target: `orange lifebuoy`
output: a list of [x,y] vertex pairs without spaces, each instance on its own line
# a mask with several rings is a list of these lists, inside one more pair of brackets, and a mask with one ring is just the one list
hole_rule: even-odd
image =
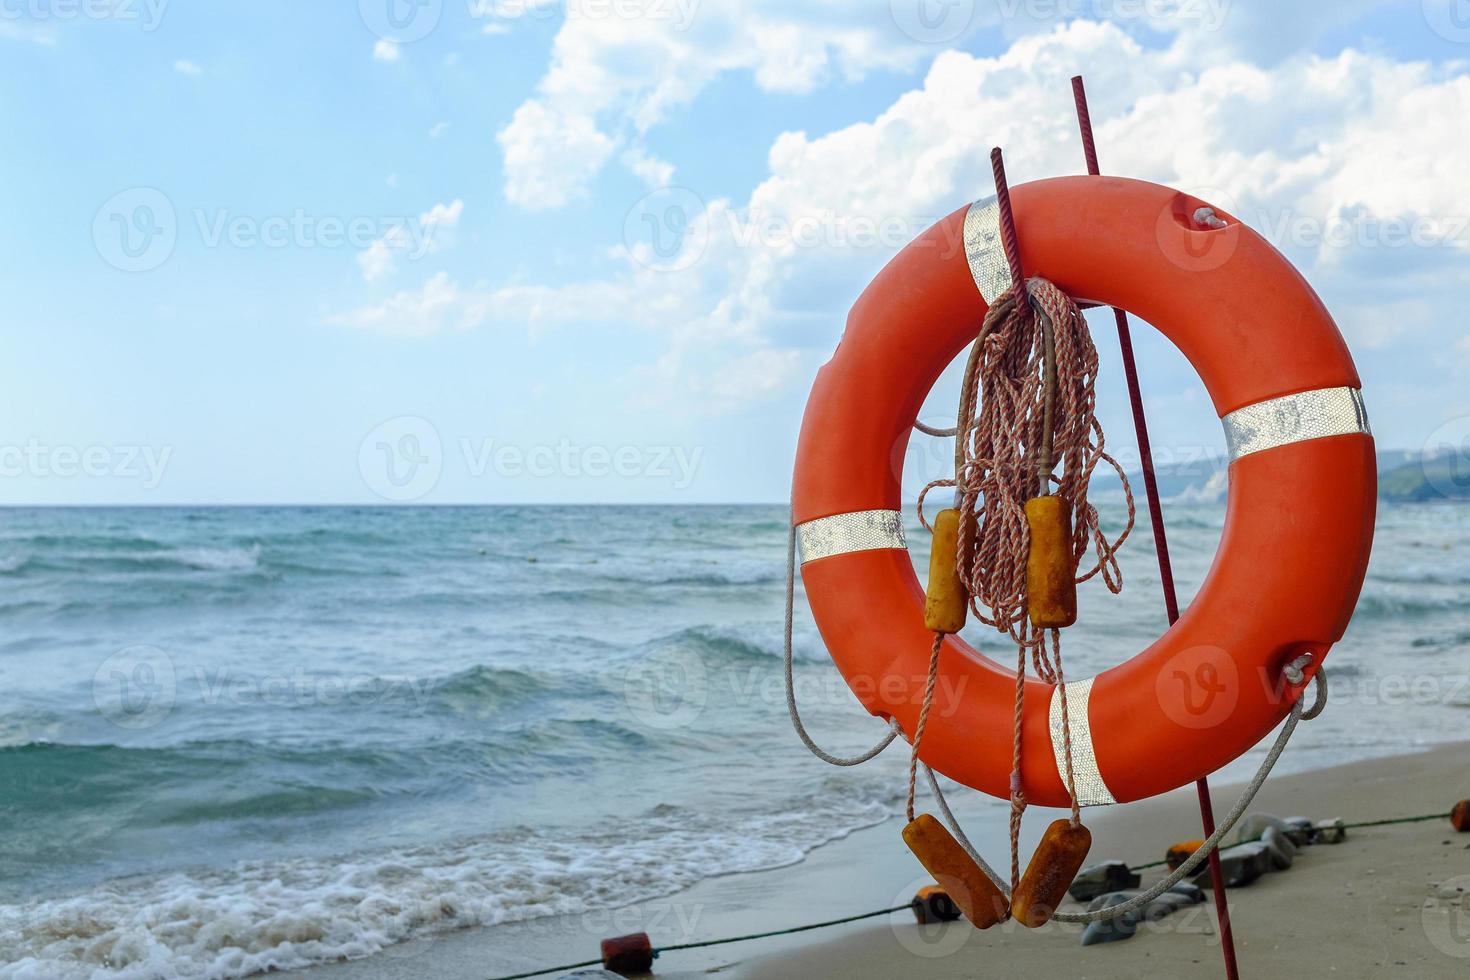
[[[1164,635],[1132,659],[1089,679],[1067,682],[1079,800],[1088,805],[1137,800],[1187,784],[1241,755],[1283,719],[1346,626],[1364,580],[1377,501],[1374,448],[1355,367],[1335,324],[1312,289],[1276,249],[1233,217],[1191,196],[1147,182],[1107,177],[1060,177],[1011,189],[1022,265],[1077,298],[1120,307],[1156,326],[1194,365],[1225,425],[1230,455],[1227,515],[1216,559],[1196,599]],[[992,202],[976,202],[926,230],[883,269],[854,305],[838,350],[818,375],[804,416],[795,471],[792,517],[801,546],[801,574],[816,623],[840,671],[869,712],[894,720],[913,738],[932,639],[923,622],[924,595],[903,542],[900,467],[922,401],[944,368],[973,340],[988,304],[1009,282]],[[956,636],[948,636],[939,663],[952,703],[937,702],[928,720],[920,757],[939,772],[999,798],[1009,798],[1014,675]],[[1063,807],[1069,800],[1059,769],[1061,707],[1053,685],[1029,678],[1022,738],[1022,784],[1030,803]],[[1283,667],[1307,654],[1312,658],[1295,684],[1283,677]]]

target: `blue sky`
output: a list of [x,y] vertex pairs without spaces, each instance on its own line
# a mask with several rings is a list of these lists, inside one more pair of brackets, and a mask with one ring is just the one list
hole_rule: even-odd
[[[1066,79],[1088,77],[1104,170],[1167,182],[1220,202],[1281,246],[1324,297],[1355,351],[1380,446],[1415,448],[1467,428],[1470,356],[1461,301],[1467,287],[1470,12],[1460,0],[1301,6],[1207,0],[901,0],[868,4],[694,0],[373,0],[228,6],[171,0],[0,0],[1,201],[0,503],[781,501],[806,391],[857,293],[908,236],[987,189],[989,146],[1004,144],[1013,181],[1079,169]],[[1224,441],[1191,368],[1150,331],[1139,329],[1141,363],[1157,440],[1165,455],[1222,449]],[[1099,320],[1102,414],[1114,445],[1132,444],[1109,324]],[[945,453],[926,451],[913,477],[933,476]],[[954,398],[952,377],[930,400],[941,417]],[[863,221],[889,229],[877,242],[861,238]]]

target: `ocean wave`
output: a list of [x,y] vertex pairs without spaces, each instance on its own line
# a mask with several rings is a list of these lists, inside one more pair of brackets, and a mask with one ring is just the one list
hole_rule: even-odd
[[[773,623],[769,629],[761,627],[734,627],[692,626],[660,637],[648,644],[652,652],[674,650],[708,657],[714,663],[762,662],[781,659],[783,655],[781,644],[781,626]],[[827,655],[819,643],[802,642],[799,638],[795,649],[796,659],[815,662],[825,660]]]
[[510,702],[521,702],[546,693],[565,691],[576,679],[569,677],[560,677],[511,668],[478,665],[450,675],[441,680],[431,681],[429,686],[437,696],[457,702],[471,702],[484,707],[498,707]]
[[1455,649],[1470,646],[1470,630],[1458,630],[1444,633],[1416,637],[1410,643],[1410,647],[1416,649],[1430,649],[1437,650],[1446,648]]
[[4,544],[25,546],[35,550],[75,551],[79,550],[104,551],[145,549],[162,547],[157,539],[149,535],[135,532],[104,534],[91,532],[59,533],[41,531],[33,533],[24,533],[7,535],[0,539]]
[[[351,743],[319,739],[294,744],[266,743],[237,738],[187,741],[161,747],[52,741],[35,725],[8,731],[0,726],[0,784],[7,787],[6,815],[15,827],[24,824],[44,836],[70,820],[89,822],[101,813],[117,814],[130,829],[141,831],[174,825],[332,813],[397,797],[410,800],[450,793],[465,778],[502,786],[536,782],[555,774],[574,778],[648,753],[661,743],[649,733],[604,717],[543,717],[533,712],[513,713],[496,698],[528,703],[527,690],[550,690],[528,675],[521,679],[461,677],[446,697],[441,690],[428,693],[422,707],[432,720],[415,728],[412,738],[400,732],[377,743],[360,738]],[[67,729],[64,721],[56,720],[43,731],[59,735]],[[48,840],[47,847],[65,849],[65,834]],[[12,841],[0,843],[0,855],[15,855]],[[329,719],[312,727],[331,729]]]
[[[905,759],[893,753],[861,771],[822,776],[790,736],[782,693],[779,583],[786,538],[784,507],[668,509],[322,509],[28,513],[8,526],[47,533],[0,535],[4,666],[13,681],[0,712],[0,784],[7,787],[0,862],[7,870],[0,923],[0,980],[132,980],[225,978],[363,955],[434,931],[605,907],[668,893],[709,875],[792,863],[819,843],[899,811]],[[1410,582],[1371,573],[1356,626],[1327,665],[1332,678],[1366,691],[1370,680],[1459,655],[1470,619],[1434,553],[1418,549]],[[154,644],[178,659],[177,691],[167,721],[147,731],[119,731],[100,708],[113,689],[92,675],[111,640]],[[1084,671],[1125,658],[1163,630],[1146,520],[1123,556],[1131,585],[1072,647]],[[804,702],[835,743],[860,747],[882,727],[853,702],[803,610],[796,640]],[[1205,575],[1223,511],[1169,506],[1178,573],[1186,595]],[[1384,705],[1365,731],[1453,732],[1466,711],[1457,701],[1442,711]],[[686,725],[663,725],[666,704],[638,700],[676,694],[686,654],[708,669],[706,701]],[[1362,711],[1341,731],[1329,711],[1307,757],[1382,748],[1361,736]],[[1381,528],[1379,557],[1408,544]],[[289,673],[292,687],[278,696],[265,679]],[[627,787],[654,787],[645,812]],[[367,704],[336,696],[345,677]],[[926,535],[912,536],[921,578]],[[1432,521],[1410,533],[1431,538]]]
[[[647,603],[647,596],[636,594],[625,588],[562,588],[544,590],[536,597],[549,603],[577,606],[593,604],[623,607],[631,605],[643,605]],[[524,596],[508,596],[505,601],[519,603],[526,601]]]
[[78,572],[89,574],[112,573],[131,574],[178,570],[238,572],[255,570],[260,566],[261,547],[258,543],[250,546],[234,547],[195,547],[179,548],[153,547],[114,551],[74,550],[57,553],[34,552],[0,558],[0,575],[19,576],[35,573]]
[[[125,804],[133,810],[130,819],[143,826],[197,822],[200,806],[235,818],[278,815],[284,806],[294,813],[333,809],[382,796],[379,786],[400,780],[413,769],[413,762],[363,748],[347,751],[329,746],[291,748],[231,739],[163,747],[130,747],[111,744],[77,744],[38,740],[0,747],[0,781],[13,792],[8,809],[13,821],[36,814],[58,820],[103,806]],[[171,785],[213,789],[192,798],[162,792]],[[308,778],[312,772],[336,773],[339,785],[320,785]],[[240,779],[247,771],[265,774],[259,779]]]
[[1354,619],[1398,619],[1436,613],[1470,610],[1470,596],[1461,588],[1436,595],[1423,589],[1389,591],[1380,587],[1370,579],[1369,584],[1359,599],[1354,614]]
[[259,568],[261,549],[259,543],[247,548],[184,548],[157,553],[151,557],[152,562],[173,563],[191,568],[212,571],[247,571]]
[[346,854],[329,858],[250,862],[223,869],[194,869],[156,876],[137,876],[70,896],[0,907],[0,943],[12,960],[0,968],[0,980],[225,980],[367,956],[406,940],[451,930],[610,908],[673,894],[706,877],[791,865],[817,846],[891,817],[895,798],[848,782],[778,812],[732,821],[725,815],[665,805],[639,815],[636,840],[616,828],[553,838],[524,827],[438,845]]
[[722,570],[669,569],[665,566],[651,565],[646,567],[620,569],[597,572],[594,577],[607,581],[633,584],[639,586],[737,587],[773,584],[784,581],[784,571],[773,565],[736,569],[726,567]]

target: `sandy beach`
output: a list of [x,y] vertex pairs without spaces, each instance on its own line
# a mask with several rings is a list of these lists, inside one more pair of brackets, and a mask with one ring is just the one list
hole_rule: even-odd
[[[1463,889],[1470,890],[1470,835],[1455,833],[1446,820],[1350,830],[1346,843],[1306,847],[1291,868],[1229,893],[1242,974],[1249,977],[1470,978],[1470,912]],[[824,847],[787,869],[712,879],[668,899],[611,912],[536,921],[457,933],[409,944],[372,958],[291,974],[301,980],[403,980],[427,977],[473,980],[595,956],[600,937],[646,929],[660,947],[844,916],[900,904],[927,880],[900,840],[895,819]],[[1038,968],[1080,978],[1222,976],[1213,908],[1208,902],[1143,927],[1132,940],[1083,948],[1078,926],[1054,924],[1032,932],[1009,924],[981,933],[962,923],[920,928],[906,912],[792,936],[664,954],[657,963],[658,976],[759,978],[868,977],[961,978]],[[1254,809],[1283,816],[1340,817],[1352,822],[1444,811],[1470,792],[1463,742],[1408,756],[1377,759],[1271,780]],[[1157,860],[1168,843],[1198,835],[1193,789],[1087,816],[1095,835],[1093,859],[1121,858],[1136,864]],[[1004,854],[1003,807],[970,796],[956,808],[978,845],[997,860]],[[1039,810],[1029,816],[1030,845],[1051,814]],[[1237,787],[1221,786],[1215,792],[1218,813],[1232,802]]]

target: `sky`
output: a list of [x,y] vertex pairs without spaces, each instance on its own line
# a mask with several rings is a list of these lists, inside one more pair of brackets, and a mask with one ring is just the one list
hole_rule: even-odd
[[[0,0],[0,504],[771,502],[786,500],[796,436],[813,375],[836,345],[848,307],[882,265],[932,221],[991,191],[988,151],[1002,145],[1013,183],[1081,170],[1068,78],[1085,75],[1104,171],[1167,183],[1220,204],[1282,248],[1326,301],[1356,357],[1380,448],[1418,449],[1470,436],[1470,343],[1461,299],[1470,285],[1470,6],[1465,0],[1289,4],[1235,0],[350,0],[233,5],[172,0]],[[1137,326],[1139,361],[1156,446],[1162,460],[1223,451],[1224,438],[1195,372],[1153,329]],[[1100,418],[1126,463],[1133,441],[1111,322],[1098,318]],[[941,476],[948,448],[914,443],[909,481]],[[958,384],[951,371],[925,407],[936,422],[951,414]]]

